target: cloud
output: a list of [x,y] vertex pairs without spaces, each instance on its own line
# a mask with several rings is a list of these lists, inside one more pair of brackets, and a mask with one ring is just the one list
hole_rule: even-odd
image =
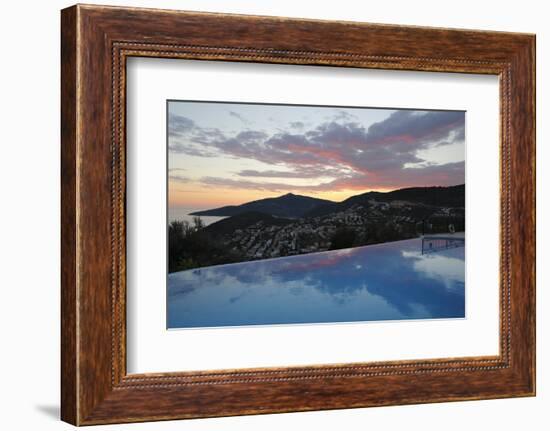
[[169,180],[170,182],[179,183],[187,183],[191,182],[191,179],[183,176],[177,175],[169,175]]
[[[223,177],[202,177],[197,181],[207,186],[235,189],[257,190],[273,192],[286,192],[290,190],[300,192],[332,192],[340,190],[347,190],[360,191],[377,188],[392,189],[407,187],[463,184],[465,180],[464,175],[464,162],[458,162],[441,165],[432,165],[421,168],[406,168],[395,171],[387,171],[383,173],[371,174],[356,173],[342,176],[335,179],[308,185],[289,185],[288,183],[267,181],[253,181],[245,179],[235,179]],[[305,178],[296,176],[273,177],[272,178]],[[270,178],[269,176],[260,176],[264,178]]]
[[290,185],[283,183],[265,182],[242,180],[237,180],[229,178],[207,176],[199,179],[198,181],[204,185],[218,188],[219,187],[227,188],[252,190],[269,191],[277,192],[287,190]]
[[353,114],[348,111],[341,110],[337,112],[334,118],[334,120],[353,121],[357,119],[357,117]]
[[273,178],[310,178],[319,176],[319,172],[317,171],[311,173],[294,171],[282,171],[268,170],[264,171],[250,170],[243,170],[237,173],[237,175],[243,177],[250,177]]
[[[464,143],[464,111],[423,111],[401,110],[393,113],[386,119],[373,124],[367,128],[349,116],[338,114],[340,121],[327,121],[307,130],[299,131],[294,128],[269,134],[259,130],[246,130],[230,135],[216,128],[205,128],[197,126],[191,119],[173,114],[170,115],[169,135],[169,150],[174,152],[203,157],[223,156],[253,160],[282,168],[263,171],[245,170],[235,173],[240,177],[277,178],[311,178],[332,176],[334,181],[317,186],[291,186],[296,190],[306,187],[310,190],[324,189],[328,190],[402,187],[410,185],[452,185],[464,182],[464,163],[435,163],[420,156],[430,149],[439,146]],[[277,189],[283,185],[279,183],[258,182],[226,179],[226,186],[231,187]],[[210,177],[203,182],[210,185],[214,178]],[[222,185],[221,177],[215,180],[218,185]],[[292,188],[285,184],[286,189]]]
[[169,137],[175,137],[184,136],[197,127],[194,121],[186,117],[174,114],[170,114],[168,123],[169,133]]
[[342,171],[337,168],[326,167],[320,168],[311,167],[303,169],[303,168],[296,169],[292,171],[285,171],[269,170],[261,171],[249,169],[243,170],[236,172],[236,175],[243,177],[277,178],[316,178],[326,176],[342,175]]
[[229,115],[238,119],[244,123],[247,124],[249,124],[249,121],[243,117],[243,116],[238,113],[234,111],[229,111]]
[[305,127],[305,123],[304,123],[300,121],[289,122],[290,127],[294,129],[301,130]]
[[369,138],[374,142],[405,142],[416,141],[420,142],[437,141],[446,138],[453,131],[457,132],[464,129],[464,112],[460,111],[425,111],[421,114],[416,111],[402,110],[395,112],[386,120],[373,124],[369,129]]

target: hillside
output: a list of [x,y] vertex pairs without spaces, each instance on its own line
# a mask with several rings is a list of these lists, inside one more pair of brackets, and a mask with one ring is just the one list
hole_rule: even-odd
[[204,231],[210,234],[223,236],[224,235],[233,234],[233,232],[239,229],[244,229],[259,222],[263,222],[263,225],[282,226],[286,225],[292,222],[290,219],[281,218],[272,216],[271,215],[259,212],[251,211],[239,214],[223,219],[204,228]]
[[[289,195],[247,203],[237,207],[230,207],[236,214],[202,228],[177,231],[171,227],[170,244],[171,272],[198,267],[293,255],[361,246],[414,238],[427,233],[463,232],[465,226],[464,185],[449,187],[421,187],[402,189],[387,193],[371,192],[353,196],[339,203],[293,195]],[[195,214],[228,214],[226,207]],[[265,211],[292,215],[288,217],[270,214]],[[246,208],[261,208],[262,211],[250,211]],[[305,211],[309,207],[313,210]]]
[[246,203],[236,206],[228,206],[207,210],[192,213],[191,215],[204,216],[222,216],[229,217],[249,212],[259,212],[279,217],[296,218],[302,217],[307,213],[320,206],[332,203],[332,201],[289,193],[279,197],[263,199]]
[[315,217],[343,211],[356,205],[365,205],[371,200],[375,200],[380,202],[403,201],[419,204],[443,207],[464,207],[465,203],[465,184],[446,187],[417,187],[401,189],[385,193],[381,192],[369,192],[362,194],[353,196],[339,203],[333,202],[317,207],[305,214],[306,217]]

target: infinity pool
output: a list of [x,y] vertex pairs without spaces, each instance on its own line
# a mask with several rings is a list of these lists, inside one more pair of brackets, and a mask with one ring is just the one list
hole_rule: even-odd
[[383,244],[297,256],[216,266],[173,273],[168,275],[167,324],[169,329],[183,328],[347,322],[440,318],[463,318],[465,314],[465,269],[464,246],[422,255],[422,239],[413,239]]

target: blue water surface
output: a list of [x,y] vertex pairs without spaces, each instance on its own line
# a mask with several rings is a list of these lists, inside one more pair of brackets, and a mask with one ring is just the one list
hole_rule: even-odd
[[464,247],[442,250],[427,254],[421,254],[421,238],[390,243],[288,257],[216,266],[173,273],[168,275],[167,328],[183,328],[345,322],[440,318],[463,318],[465,314],[465,270]]

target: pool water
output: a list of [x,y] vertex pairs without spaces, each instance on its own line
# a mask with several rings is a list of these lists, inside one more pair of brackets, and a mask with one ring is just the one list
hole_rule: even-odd
[[184,328],[348,322],[420,319],[465,318],[465,266],[464,247],[452,248],[422,255],[422,239],[412,239],[382,244],[296,256],[208,267],[168,274],[167,325],[169,329]]

